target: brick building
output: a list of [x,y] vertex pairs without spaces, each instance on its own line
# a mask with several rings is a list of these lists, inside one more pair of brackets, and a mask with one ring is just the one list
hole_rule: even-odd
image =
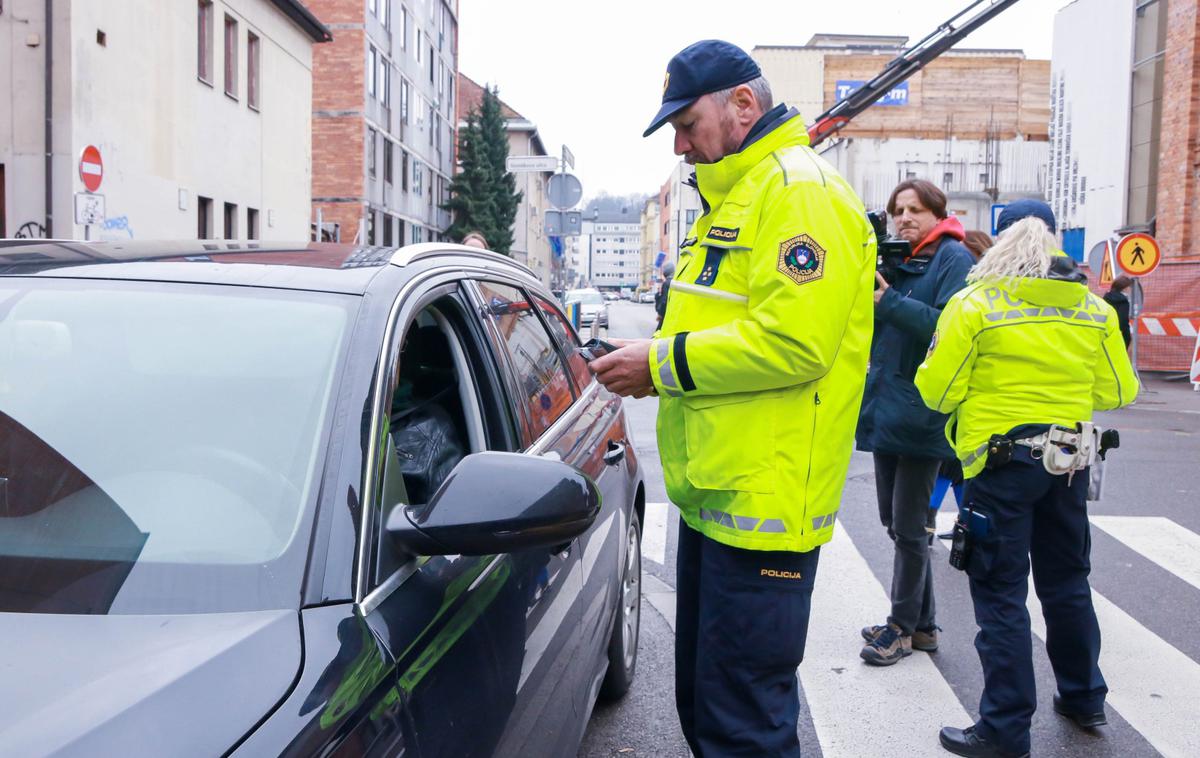
[[457,76],[458,0],[309,0],[308,6],[333,32],[334,42],[319,47],[313,58],[313,154],[312,207],[314,220],[320,214],[326,236],[378,245],[397,245],[440,240],[450,224],[450,214],[442,209],[454,169]]

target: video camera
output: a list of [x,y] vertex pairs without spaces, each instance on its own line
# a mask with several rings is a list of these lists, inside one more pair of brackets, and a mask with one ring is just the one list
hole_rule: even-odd
[[877,240],[877,270],[890,285],[894,282],[896,271],[912,254],[912,247],[910,242],[897,237],[893,237],[888,234],[886,210],[868,211],[867,216],[874,229]]

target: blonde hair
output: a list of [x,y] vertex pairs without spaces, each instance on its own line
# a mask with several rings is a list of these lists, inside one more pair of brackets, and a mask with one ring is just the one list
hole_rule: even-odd
[[992,281],[1008,281],[1020,278],[1045,278],[1049,271],[1056,247],[1056,241],[1042,220],[1035,217],[1028,217],[1015,223],[1001,233],[996,242],[968,274],[967,282]]

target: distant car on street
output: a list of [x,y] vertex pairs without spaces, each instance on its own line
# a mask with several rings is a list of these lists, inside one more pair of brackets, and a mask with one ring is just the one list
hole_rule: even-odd
[[35,240],[0,249],[0,626],[0,753],[15,755],[163,756],[575,756],[596,699],[622,697],[636,672],[641,582],[640,537],[646,491],[620,399],[596,382],[579,353],[580,341],[533,272],[504,256],[440,242],[395,249],[212,241],[91,243]]
[[590,326],[594,321],[598,327],[607,327],[609,322],[607,303],[601,292],[593,288],[568,290],[563,299],[564,306],[575,302],[579,304],[579,320],[581,326]]
[[655,291],[651,289],[640,292],[636,300],[640,303],[655,303]]

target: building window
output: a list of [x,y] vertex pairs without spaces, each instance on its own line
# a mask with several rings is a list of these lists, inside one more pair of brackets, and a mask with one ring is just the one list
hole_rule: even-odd
[[429,47],[429,61],[430,65],[429,74],[429,80],[432,85],[435,81],[436,60],[435,55],[434,48],[431,44]]
[[255,240],[259,239],[259,210],[252,208],[247,208],[246,229],[246,238],[250,240]]
[[407,10],[402,4],[401,9],[400,38],[400,46],[402,50],[408,50],[409,23],[409,15]]
[[423,47],[422,40],[422,31],[418,28],[415,33],[415,53],[417,64],[422,64],[422,51]]
[[247,102],[250,108],[258,110],[260,106],[260,50],[261,46],[259,37],[253,33],[248,32],[247,57]]
[[367,134],[367,150],[368,172],[371,178],[375,178],[377,173],[376,138],[376,133],[375,129],[368,127]]
[[402,78],[400,87],[401,107],[401,123],[406,124],[410,123],[409,116],[409,112],[410,90],[408,81]]
[[401,167],[400,171],[401,185],[402,190],[408,191],[409,187],[409,157],[407,152],[401,149]]
[[212,208],[213,202],[211,198],[201,196],[197,196],[198,239],[212,239],[213,212]]
[[385,247],[389,247],[393,245],[393,220],[391,216],[384,214],[383,219],[383,238],[382,243]]
[[372,210],[368,210],[367,215],[367,245],[376,245],[376,212]]
[[369,47],[367,66],[367,86],[368,94],[376,97],[377,93],[376,75],[378,62],[378,55],[376,49],[372,46]]
[[223,238],[228,240],[237,239],[237,234],[236,224],[237,220],[237,205],[230,203],[224,203],[224,214],[223,225],[224,233]]
[[446,74],[446,68],[445,64],[439,61],[438,91],[440,96],[444,96],[445,92]]
[[383,144],[384,178],[385,183],[389,185],[393,184],[393,169],[392,165],[393,157],[393,143],[389,140],[385,138]]
[[379,0],[379,17],[382,24],[385,29],[389,27],[390,18],[389,7],[391,0]]
[[428,115],[429,137],[429,145],[433,146],[435,141],[434,134],[436,130],[435,117],[435,111],[431,102],[428,106]]
[[419,244],[421,241],[421,229],[418,225],[414,225],[411,229],[411,244]]
[[369,11],[373,14],[378,14],[378,5],[377,0],[368,0],[368,7]]
[[422,170],[419,162],[415,158],[412,162],[412,189],[414,194],[421,194]]
[[389,63],[381,53],[378,57],[378,80],[377,84],[379,91],[379,98],[385,108],[390,107],[390,68]]
[[199,0],[198,7],[198,36],[197,40],[198,60],[198,78],[202,81],[211,85],[212,81],[213,15],[213,6],[211,0]]
[[225,93],[236,100],[238,93],[238,23],[230,16],[226,14],[224,23],[225,59],[225,72],[224,85]]

